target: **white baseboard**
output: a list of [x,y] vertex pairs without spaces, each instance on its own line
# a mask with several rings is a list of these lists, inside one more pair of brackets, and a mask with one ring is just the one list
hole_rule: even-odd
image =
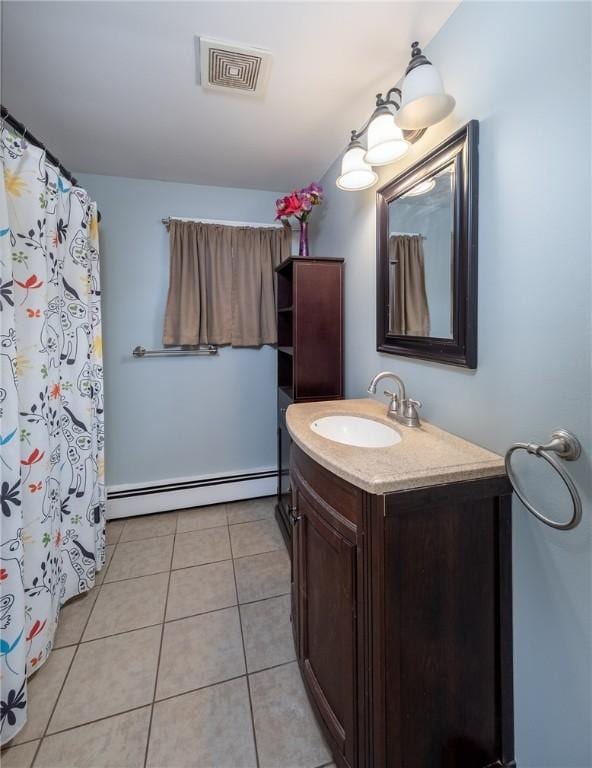
[[173,480],[163,480],[152,483],[129,484],[109,487],[107,493],[106,517],[109,521],[114,519],[227,502],[273,495],[277,494],[277,468],[269,468],[261,470],[229,474],[216,474],[205,477],[182,478]]

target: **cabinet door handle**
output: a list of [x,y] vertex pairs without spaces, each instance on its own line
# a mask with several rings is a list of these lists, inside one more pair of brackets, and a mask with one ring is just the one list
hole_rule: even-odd
[[290,519],[292,526],[295,526],[301,519],[302,515],[298,513],[298,508],[294,505],[290,505],[288,511],[289,511]]

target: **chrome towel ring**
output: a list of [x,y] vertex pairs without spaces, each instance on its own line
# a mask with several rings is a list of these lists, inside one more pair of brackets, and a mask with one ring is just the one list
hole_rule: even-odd
[[[510,446],[505,455],[505,466],[507,474],[515,493],[529,511],[540,521],[553,528],[560,530],[569,530],[575,528],[582,519],[582,505],[579,493],[573,481],[556,457],[560,458],[566,461],[573,461],[579,458],[581,451],[580,441],[571,433],[563,429],[557,429],[552,433],[551,440],[547,444],[539,445],[531,443],[516,443]],[[557,471],[568,489],[573,505],[573,513],[571,519],[564,523],[552,520],[541,513],[528,501],[517,483],[511,464],[512,453],[521,449],[533,455],[541,457]]]

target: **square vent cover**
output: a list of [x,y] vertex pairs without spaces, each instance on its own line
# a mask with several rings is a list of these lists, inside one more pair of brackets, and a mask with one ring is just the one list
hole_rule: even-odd
[[198,37],[201,86],[205,89],[220,91],[232,91],[246,95],[261,95],[267,83],[271,62],[271,55],[270,51],[256,47],[222,41],[204,37]]

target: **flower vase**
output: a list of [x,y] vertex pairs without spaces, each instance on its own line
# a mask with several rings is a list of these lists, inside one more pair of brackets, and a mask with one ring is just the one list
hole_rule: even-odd
[[300,224],[299,255],[301,257],[309,257],[308,229],[308,221],[301,221]]

